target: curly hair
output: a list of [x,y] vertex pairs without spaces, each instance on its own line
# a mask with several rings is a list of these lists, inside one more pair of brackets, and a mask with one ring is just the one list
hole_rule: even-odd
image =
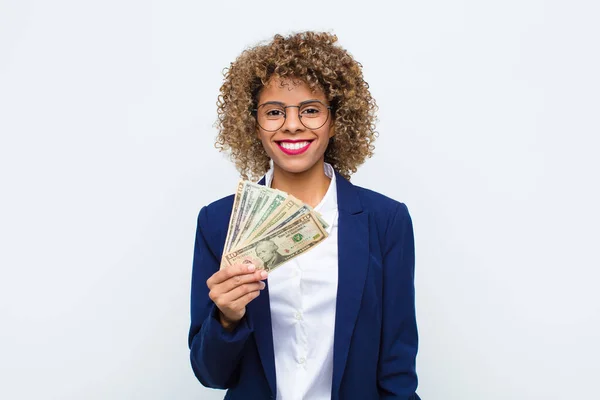
[[220,151],[228,151],[243,179],[248,179],[248,175],[258,178],[269,169],[269,158],[256,134],[257,125],[251,110],[257,107],[257,100],[261,89],[268,84],[273,76],[303,81],[312,91],[321,89],[332,106],[335,135],[330,139],[325,154],[325,161],[347,179],[356,171],[358,166],[373,155],[374,148],[373,143],[377,136],[375,126],[377,106],[369,91],[369,87],[363,78],[362,67],[347,51],[334,43],[338,40],[336,35],[327,33],[302,32],[285,37],[277,34],[270,43],[258,45],[243,51],[224,73],[224,80],[217,103],[218,109],[216,148]]

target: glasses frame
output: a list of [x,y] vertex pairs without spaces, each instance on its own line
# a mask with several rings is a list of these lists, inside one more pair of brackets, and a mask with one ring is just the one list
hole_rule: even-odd
[[[298,108],[298,118],[304,127],[310,130],[315,130],[319,129],[325,125],[329,120],[333,107],[331,106],[327,106],[321,101],[317,99],[312,99],[301,102],[297,105],[289,105],[285,106],[283,103],[275,101],[266,102],[259,105],[255,108],[251,109],[251,112],[260,128],[268,132],[275,132],[281,129],[285,125],[287,117],[287,108]],[[263,128],[258,121],[258,111],[261,107],[270,104],[278,105],[283,108],[284,112],[284,116],[283,121],[280,127],[274,130],[271,130]],[[322,104],[328,110],[327,117],[321,126],[314,128],[306,126],[303,121],[300,112],[301,107],[309,103],[314,103],[316,102]]]

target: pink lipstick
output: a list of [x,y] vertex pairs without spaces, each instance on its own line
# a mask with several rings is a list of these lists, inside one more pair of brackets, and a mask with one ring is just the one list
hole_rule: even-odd
[[281,151],[288,155],[296,155],[304,153],[310,146],[313,140],[284,140],[282,141],[276,141],[277,144]]

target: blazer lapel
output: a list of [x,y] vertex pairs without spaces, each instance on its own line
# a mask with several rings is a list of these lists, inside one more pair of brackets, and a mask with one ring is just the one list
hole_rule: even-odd
[[276,377],[274,353],[271,319],[270,306],[268,288],[268,279],[266,285],[259,296],[247,305],[247,316],[250,328],[253,330],[258,351],[269,386],[274,397],[276,393]]
[[338,211],[338,286],[336,304],[335,329],[334,336],[332,393],[334,399],[338,398],[338,394],[346,364],[349,347],[360,307],[364,287],[368,268],[369,244],[368,214],[363,212],[356,188],[336,171]]
[[[250,328],[254,331],[254,335],[259,355],[273,396],[276,394],[276,377],[273,340],[268,285],[268,280],[267,278],[265,289],[262,290],[261,294],[247,305],[247,316]],[[265,185],[265,178],[263,177],[257,184]]]

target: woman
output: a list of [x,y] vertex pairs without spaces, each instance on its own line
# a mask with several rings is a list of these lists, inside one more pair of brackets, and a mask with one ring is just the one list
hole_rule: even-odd
[[[228,196],[202,208],[199,214],[193,266],[189,343],[192,368],[199,381],[207,387],[228,389],[225,399],[418,399],[415,366],[417,335],[414,301],[414,249],[412,223],[405,205],[375,192],[352,185],[348,179],[373,151],[375,103],[363,78],[360,64],[336,44],[336,36],[325,33],[304,32],[287,37],[276,35],[271,43],[257,46],[243,52],[226,72],[218,103],[219,123],[218,148],[229,152],[243,178],[264,176],[259,183],[289,193],[319,211],[329,225],[327,240],[269,273],[252,265],[238,264],[219,270],[234,196]],[[273,257],[276,250],[268,242],[264,247],[264,259]]]

